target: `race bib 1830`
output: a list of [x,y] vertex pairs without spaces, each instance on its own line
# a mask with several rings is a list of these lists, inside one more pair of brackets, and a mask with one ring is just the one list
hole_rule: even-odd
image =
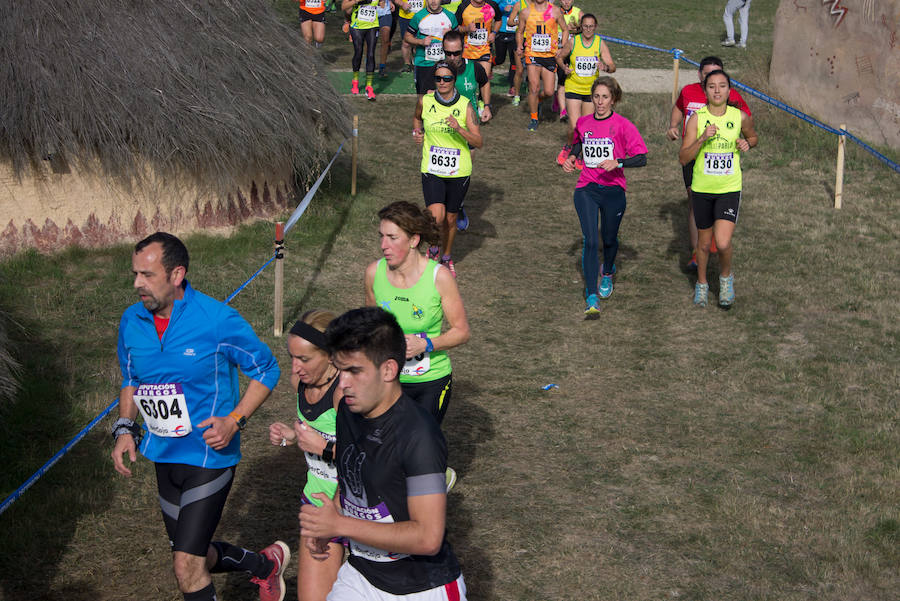
[[163,437],[183,437],[190,433],[192,429],[190,418],[184,393],[180,383],[165,383],[161,384],[141,384],[134,393],[134,401],[142,415],[145,423],[150,433]]
[[732,152],[720,153],[715,153],[707,152],[704,156],[704,172],[706,175],[725,176],[734,174],[734,167],[733,169],[734,158]]

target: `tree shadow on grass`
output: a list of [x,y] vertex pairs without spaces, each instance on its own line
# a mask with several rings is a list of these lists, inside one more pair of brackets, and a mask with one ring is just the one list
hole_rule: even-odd
[[[3,552],[0,556],[0,597],[11,600],[24,599],[94,599],[99,597],[89,573],[85,579],[68,580],[64,588],[50,588],[57,572],[75,572],[60,563],[77,530],[79,522],[87,516],[103,513],[109,504],[108,482],[110,477],[106,449],[99,441],[108,442],[97,430],[106,427],[102,422],[91,434],[49,470],[2,515]],[[89,422],[76,423],[66,392],[67,368],[61,361],[62,353],[56,345],[39,337],[40,328],[13,316],[22,327],[10,333],[10,343],[22,365],[20,392],[0,410],[0,462],[4,467],[0,481],[4,500],[69,441],[71,437]]]
[[447,536],[463,567],[463,572],[470,598],[490,599],[495,597],[493,589],[495,581],[491,557],[484,552],[485,546],[482,541],[474,540],[471,535],[476,520],[463,494],[466,484],[466,477],[481,445],[495,438],[493,421],[489,413],[472,400],[486,397],[473,382],[462,378],[454,380],[453,397],[446,417],[442,425],[449,445],[449,464],[458,472],[459,480],[448,496],[447,525]]
[[506,201],[504,188],[490,185],[482,179],[472,179],[470,185],[464,205],[465,212],[470,222],[469,228],[463,232],[458,232],[453,245],[453,254],[455,262],[459,262],[470,253],[480,248],[486,238],[493,238],[497,236],[497,230],[493,223],[487,220],[484,216],[489,206],[495,202]]

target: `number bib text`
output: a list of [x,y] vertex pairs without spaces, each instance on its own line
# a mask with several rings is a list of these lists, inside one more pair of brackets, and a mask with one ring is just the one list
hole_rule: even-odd
[[430,43],[425,49],[425,59],[429,61],[437,62],[445,60],[445,55],[443,49],[442,42],[439,40]]
[[537,53],[543,53],[550,52],[552,44],[551,41],[551,36],[548,34],[540,34],[536,33],[532,35],[531,42],[531,51]]
[[192,428],[181,383],[168,383],[164,384],[141,384],[134,393],[134,401],[141,413],[148,429],[152,434],[163,437],[183,437],[190,433]]
[[423,9],[424,5],[424,0],[408,0],[409,11],[414,13],[418,12]]
[[377,17],[377,11],[375,6],[371,5],[365,5],[359,7],[357,14],[357,20],[361,22],[372,23],[376,21]]
[[485,29],[477,29],[474,31],[469,33],[467,40],[469,45],[480,46],[485,46],[488,42],[488,31]]
[[733,161],[733,152],[721,153],[714,153],[706,152],[704,158],[704,172],[706,175],[725,176],[734,174]]
[[460,166],[460,162],[461,150],[454,148],[445,148],[432,145],[429,151],[429,163],[428,172],[435,175],[444,176],[453,176],[458,173]]
[[575,73],[580,77],[592,77],[597,73],[598,61],[598,57],[594,56],[579,56],[575,58]]
[[608,138],[589,138],[583,142],[583,158],[586,167],[595,168],[599,166],[601,162],[614,158],[614,142]]
[[324,0],[306,0],[305,5],[306,8],[309,9],[311,8],[314,9],[322,7],[323,1]]

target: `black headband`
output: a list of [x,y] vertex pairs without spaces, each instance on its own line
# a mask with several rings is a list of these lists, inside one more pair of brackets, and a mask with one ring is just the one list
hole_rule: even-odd
[[308,341],[323,351],[327,350],[327,342],[324,333],[318,330],[312,326],[302,321],[297,321],[290,330],[290,334],[298,336]]

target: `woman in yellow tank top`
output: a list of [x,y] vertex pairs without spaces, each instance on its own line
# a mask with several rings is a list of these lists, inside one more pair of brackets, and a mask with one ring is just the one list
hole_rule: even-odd
[[617,70],[608,47],[596,32],[597,19],[593,14],[587,13],[581,19],[581,34],[572,37],[560,53],[563,56],[569,55],[568,65],[562,58],[557,58],[558,65],[565,74],[565,101],[569,127],[567,142],[557,157],[558,164],[563,165],[571,149],[571,140],[576,123],[581,116],[589,114],[594,110],[590,92],[594,80],[603,72],[613,73]]
[[719,304],[722,308],[729,309],[734,301],[731,241],[740,207],[742,185],[740,167],[740,155],[757,145],[758,139],[751,116],[727,103],[731,89],[731,79],[723,70],[718,69],[709,73],[704,80],[703,86],[707,97],[707,105],[693,114],[688,121],[682,146],[679,152],[679,159],[683,166],[696,159],[692,185],[692,201],[698,233],[697,261],[698,267],[693,303],[704,308],[708,302],[707,266],[711,239],[715,236],[720,266],[720,281]]

